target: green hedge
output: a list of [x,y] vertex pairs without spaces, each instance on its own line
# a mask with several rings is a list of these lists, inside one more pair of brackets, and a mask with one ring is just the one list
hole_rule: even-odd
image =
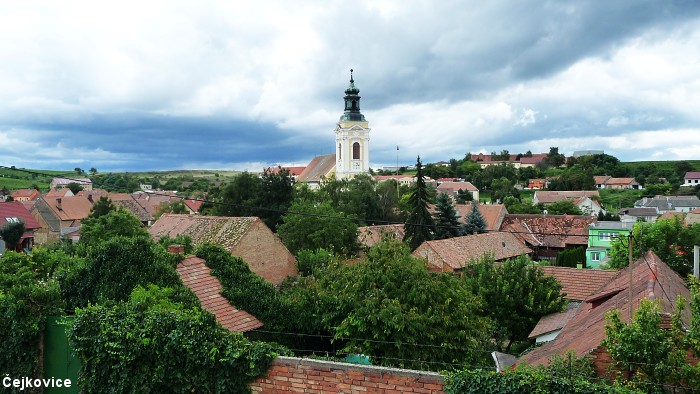
[[495,394],[501,393],[505,394],[560,393],[579,393],[584,394],[595,393],[607,393],[616,394],[637,393],[639,392],[624,387],[608,385],[604,383],[592,381],[587,377],[577,376],[576,371],[571,377],[559,376],[543,370],[533,369],[525,369],[510,372],[500,373],[494,371],[474,370],[465,370],[448,373],[445,380],[444,391],[449,394],[488,393]]

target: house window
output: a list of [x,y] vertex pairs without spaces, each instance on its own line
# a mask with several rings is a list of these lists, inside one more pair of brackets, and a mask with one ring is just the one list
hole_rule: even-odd
[[599,234],[599,240],[602,241],[610,241],[613,239],[618,237],[618,233],[612,232],[602,232],[600,233]]
[[591,255],[591,261],[600,261],[600,252],[592,252]]
[[353,160],[359,160],[360,158],[360,145],[358,142],[354,142],[356,143],[353,143]]

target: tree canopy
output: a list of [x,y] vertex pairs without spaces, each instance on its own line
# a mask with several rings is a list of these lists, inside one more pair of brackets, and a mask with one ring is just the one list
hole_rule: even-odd
[[405,232],[404,241],[407,241],[411,248],[415,249],[427,240],[432,240],[432,231],[434,227],[434,221],[428,209],[428,205],[432,202],[425,181],[422,170],[422,164],[419,155],[416,164],[416,181],[412,188],[408,199],[408,203],[410,211],[404,226]]
[[459,236],[464,234],[462,226],[451,199],[446,193],[439,193],[437,197],[435,206],[436,210],[434,214],[435,226],[435,230],[434,239],[444,239]]

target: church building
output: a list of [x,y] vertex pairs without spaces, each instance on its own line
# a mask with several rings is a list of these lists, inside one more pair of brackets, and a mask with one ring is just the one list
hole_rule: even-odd
[[335,154],[331,154],[315,157],[298,177],[296,181],[308,183],[312,188],[318,187],[323,178],[327,178],[334,174],[337,179],[350,178],[360,174],[369,174],[369,135],[370,129],[366,120],[360,109],[360,90],[356,87],[351,69],[350,83],[345,91],[344,104],[344,111],[335,127]]

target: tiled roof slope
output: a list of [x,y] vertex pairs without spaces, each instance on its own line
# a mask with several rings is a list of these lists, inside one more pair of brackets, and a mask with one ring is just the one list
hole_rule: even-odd
[[535,194],[537,202],[545,204],[553,203],[558,201],[567,200],[571,200],[583,197],[600,197],[599,191],[536,191]]
[[413,254],[418,257],[428,259],[428,263],[434,265],[437,261],[446,264],[454,270],[462,269],[466,263],[473,259],[477,259],[488,253],[493,254],[496,261],[531,253],[532,251],[510,233],[498,232],[478,234],[424,242]]
[[21,202],[13,201],[9,202],[0,202],[0,228],[9,223],[12,218],[17,218],[23,222],[26,230],[37,229],[41,227],[41,226],[38,222],[30,213]]
[[392,237],[398,240],[402,240],[404,236],[404,224],[395,224],[393,225],[388,225],[366,226],[358,228],[358,242],[364,247],[370,248],[380,242],[384,236]]
[[[620,310],[623,321],[628,321],[629,307],[629,267],[619,271],[605,286],[595,293],[589,299],[601,298],[595,302],[584,302],[576,310],[576,314],[562,330],[556,339],[528,353],[519,359],[518,363],[525,363],[535,365],[548,365],[550,357],[556,355],[563,355],[568,351],[574,351],[578,357],[585,356],[597,348],[605,337],[605,313],[614,309]],[[691,294],[680,276],[657,257],[653,252],[649,251],[632,265],[632,309],[636,309],[642,299],[654,299],[659,300],[662,312],[670,313],[674,311],[677,295],[689,300]],[[683,315],[685,324],[689,324],[689,313]],[[607,294],[607,297],[595,297]]]
[[168,236],[173,238],[179,235],[189,236],[192,240],[194,244],[208,243],[215,243],[229,249],[233,248],[245,234],[255,221],[260,220],[256,217],[238,217],[198,216],[183,214],[164,214],[150,227],[149,232],[153,238],[157,239],[163,236]]
[[619,271],[612,270],[576,269],[578,268],[547,266],[539,266],[545,275],[556,278],[562,286],[562,293],[566,294],[565,298],[572,300],[584,300],[611,280]]
[[61,221],[71,221],[84,219],[89,216],[92,208],[92,203],[86,196],[70,196],[66,197],[58,197],[54,198],[48,197],[43,197],[46,204],[51,208]]
[[218,322],[224,327],[232,331],[241,332],[247,332],[264,326],[259,320],[247,312],[235,308],[221,295],[222,287],[218,279],[211,274],[203,259],[195,257],[190,257],[183,260],[177,267],[177,271],[184,284],[192,290],[198,298],[203,308],[215,315]]
[[541,318],[529,335],[528,338],[534,338],[563,328],[576,314],[576,309],[579,305],[578,304],[570,303],[566,310],[560,313],[553,313]]
[[[504,218],[507,213],[507,210],[503,204],[478,204],[477,206],[479,211],[486,221],[487,224],[486,231],[496,231],[500,230]],[[455,209],[460,217],[460,222],[464,223],[467,215],[471,212],[472,206],[471,204],[455,204]]]
[[588,241],[588,232],[589,224],[596,223],[598,218],[584,215],[552,215],[530,214],[506,214],[500,230],[514,233],[517,237],[527,244],[534,246],[541,246],[563,248],[567,245],[587,245]]
[[126,193],[109,193],[108,197],[116,206],[120,206],[134,214],[140,221],[144,222],[148,221],[152,219],[152,217],[145,208],[134,199],[133,195]]
[[336,154],[329,154],[315,157],[309,164],[300,174],[296,180],[300,182],[320,182],[321,178],[326,176],[334,169],[336,160]]

